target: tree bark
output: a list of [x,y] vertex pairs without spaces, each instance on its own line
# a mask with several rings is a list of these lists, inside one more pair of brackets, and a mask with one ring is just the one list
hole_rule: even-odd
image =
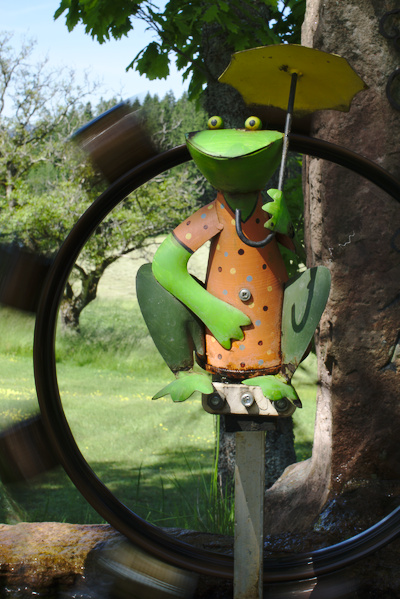
[[81,284],[81,288],[79,292],[75,291],[70,281],[67,282],[63,298],[60,307],[60,314],[61,324],[63,328],[72,331],[79,332],[80,320],[80,316],[85,307],[90,303],[96,299],[98,285],[103,274],[110,261],[108,260],[94,271],[87,273],[80,267],[75,266],[78,271]]
[[[358,497],[354,523],[361,530],[371,520],[371,504],[365,500],[369,488],[374,488],[379,506],[373,514],[375,522],[390,510],[382,498],[393,490],[400,478],[400,449],[397,432],[400,425],[400,390],[398,376],[400,365],[400,294],[400,206],[394,199],[361,177],[329,162],[307,157],[304,172],[306,241],[309,266],[324,264],[331,270],[332,286],[329,302],[320,324],[317,349],[320,382],[312,459],[289,469],[267,495],[266,528],[269,532],[303,530],[312,525],[327,501],[352,490]],[[327,111],[314,114],[311,135],[348,148],[370,159],[400,179],[399,141],[400,135],[400,113],[391,106],[385,92],[389,76],[398,67],[399,53],[392,40],[386,39],[379,33],[379,22],[385,12],[395,8],[395,2],[375,0],[351,0],[343,3],[332,0],[308,0],[302,44],[345,57],[370,88],[356,96],[349,113]],[[344,511],[336,516],[339,522],[349,516]]]

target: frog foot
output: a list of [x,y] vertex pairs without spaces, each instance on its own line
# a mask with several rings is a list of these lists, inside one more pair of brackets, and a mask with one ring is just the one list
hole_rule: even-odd
[[280,374],[275,375],[268,375],[251,378],[242,381],[242,383],[251,386],[256,386],[260,387],[265,397],[272,401],[276,401],[286,397],[296,408],[301,408],[302,404],[294,387]]
[[176,379],[167,385],[154,395],[152,399],[154,400],[169,394],[174,402],[181,402],[187,399],[196,391],[206,394],[211,394],[214,390],[209,374],[189,371],[179,372]]

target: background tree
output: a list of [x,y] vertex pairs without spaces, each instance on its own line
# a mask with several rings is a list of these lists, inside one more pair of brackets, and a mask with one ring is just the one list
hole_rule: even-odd
[[[95,107],[81,102],[86,92],[73,84],[73,76],[69,74],[67,83],[53,72],[47,70],[45,61],[35,66],[31,60],[34,43],[27,43],[15,54],[10,46],[11,34],[3,34],[0,39],[1,90],[0,117],[0,242],[24,247],[33,252],[49,256],[54,255],[77,220],[107,185],[69,138],[74,131],[115,104],[118,100],[102,101]],[[143,245],[147,239],[175,227],[201,200],[205,187],[192,165],[183,165],[172,173],[165,173],[127,198],[96,230],[79,257],[66,288],[60,312],[63,324],[78,330],[80,315],[85,306],[96,298],[98,283],[106,268],[121,256]],[[171,147],[184,141],[183,128],[203,128],[206,115],[187,102],[187,95],[176,101],[172,93],[163,99],[147,97],[144,102],[144,109],[155,140],[160,149]],[[139,108],[140,104],[136,102],[130,107]]]
[[62,156],[62,150],[60,146],[60,127],[63,126],[63,134],[68,136],[68,128],[74,124],[74,109],[93,88],[87,81],[84,87],[75,85],[73,72],[61,73],[48,69],[46,59],[34,65],[32,59],[35,41],[24,42],[19,51],[15,52],[11,46],[12,34],[2,32],[0,36],[0,195],[12,209],[15,201],[13,194],[19,183],[39,164],[54,162],[54,155]]

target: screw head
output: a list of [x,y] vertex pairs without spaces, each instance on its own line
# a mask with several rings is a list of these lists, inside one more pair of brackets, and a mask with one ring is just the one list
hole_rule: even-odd
[[252,406],[254,402],[254,398],[252,394],[250,392],[246,392],[242,394],[241,399],[241,403],[242,403],[244,407],[248,408]]
[[289,401],[286,397],[285,397],[273,402],[273,403],[278,413],[279,412],[284,412],[288,410],[290,402]]
[[210,408],[214,410],[221,410],[225,403],[225,400],[217,393],[213,393],[207,398],[207,402]]
[[249,289],[245,288],[241,289],[238,294],[240,299],[240,300],[244,302],[249,300],[251,297],[251,293]]

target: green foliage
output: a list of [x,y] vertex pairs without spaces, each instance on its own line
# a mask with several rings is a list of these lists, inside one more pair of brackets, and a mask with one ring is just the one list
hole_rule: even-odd
[[[145,74],[150,80],[167,78],[169,74],[169,59],[167,51],[163,51],[162,46],[155,42],[151,42],[141,54],[136,56],[137,65],[137,69],[141,75]],[[128,68],[134,65],[132,62]]]
[[[304,245],[304,208],[302,184],[302,159],[300,155],[290,155],[288,160],[287,171],[287,176],[284,183],[284,195],[294,227],[296,239],[302,249]],[[280,250],[283,256],[289,277],[293,276],[303,268],[305,264],[305,256],[303,251],[295,253],[280,245]]]
[[[91,85],[77,86],[74,81],[74,74],[70,72],[56,71],[49,70],[46,61],[36,64],[31,61],[35,42],[24,42],[19,50],[15,51],[11,46],[12,34],[2,32],[0,36],[0,198],[5,199],[9,206],[13,205],[12,193],[24,178],[28,177],[33,168],[56,161],[62,162],[65,139],[70,133],[70,127],[77,123],[78,112],[85,113],[82,102],[86,94],[91,93]],[[12,116],[5,116],[5,105],[11,106]]]
[[282,2],[275,0],[260,0],[256,3],[250,0],[170,0],[161,8],[146,0],[135,0],[131,3],[126,0],[62,0],[54,16],[58,18],[65,12],[67,26],[70,31],[81,21],[85,26],[85,31],[101,43],[110,38],[120,39],[134,29],[135,20],[139,19],[145,22],[156,35],[156,41],[152,41],[135,56],[126,69],[134,68],[151,79],[166,78],[170,72],[171,54],[175,59],[175,63],[184,80],[190,78],[189,89],[189,99],[198,98],[207,82],[214,79],[208,68],[203,46],[202,30],[203,26],[215,28],[215,34],[223,38],[225,46],[237,51],[257,46],[285,42],[300,43],[300,29],[305,9],[305,0],[289,0]]
[[179,99],[175,99],[174,94],[170,92],[160,99],[157,95],[153,96],[147,95],[143,102],[142,108],[146,118],[146,124],[157,146],[162,150],[169,149],[181,144],[185,143],[185,134],[192,131],[201,130],[207,128],[207,122],[208,118],[204,110],[197,108],[189,100],[186,92]]
[[[13,117],[2,117],[2,105],[0,101],[0,242],[22,246],[40,254],[54,255],[78,219],[107,185],[81,152],[68,139],[73,131],[117,103],[117,99],[102,101],[95,107],[79,101],[80,88],[67,87],[52,74],[45,75],[44,65],[39,65],[37,73],[29,61],[32,45],[26,45],[15,57],[8,43],[11,37],[3,34],[0,38],[0,60],[3,70],[0,74],[0,84],[4,98],[14,101],[16,106]],[[61,310],[64,316],[64,324],[78,328],[80,315],[85,306],[96,297],[98,283],[105,269],[119,257],[142,245],[147,238],[172,229],[202,202],[206,188],[199,175],[191,164],[185,164],[170,173],[164,173],[126,198],[96,229],[80,254],[66,288]],[[163,99],[146,97],[144,109],[154,138],[162,150],[184,142],[184,129],[203,125],[206,116],[189,103],[186,96],[177,101],[171,93]],[[140,106],[137,101],[133,108]],[[56,97],[56,105],[51,104]]]
[[110,38],[110,35],[116,39],[120,39],[124,34],[125,36],[132,27],[130,16],[136,16],[142,2],[133,0],[114,0],[111,3],[106,0],[99,0],[97,3],[90,0],[62,0],[62,1],[54,16],[56,18],[61,15],[64,11],[67,11],[66,23],[70,32],[77,25],[80,20],[86,24],[86,33],[90,33],[97,38],[101,44]]

